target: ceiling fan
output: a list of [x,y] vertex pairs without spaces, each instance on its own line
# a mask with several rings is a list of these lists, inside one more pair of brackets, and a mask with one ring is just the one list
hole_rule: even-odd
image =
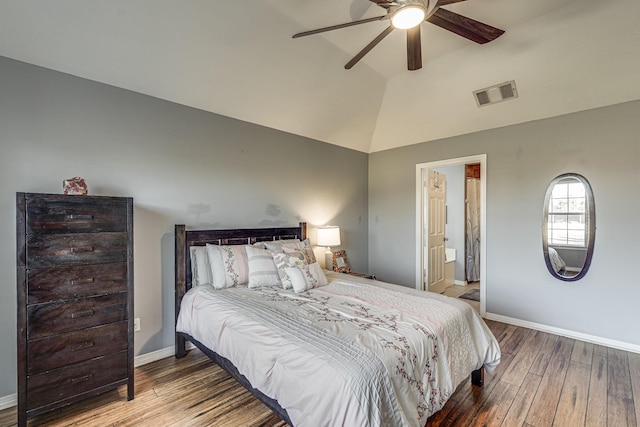
[[298,33],[292,36],[296,38],[311,35],[375,21],[390,20],[390,25],[359,52],[345,65],[345,69],[350,69],[380,42],[395,29],[406,30],[407,38],[407,52],[408,70],[419,70],[422,66],[420,23],[426,21],[480,44],[489,42],[504,34],[502,30],[461,15],[441,8],[442,6],[466,0],[368,0],[387,10],[387,15],[358,20],[350,22]]

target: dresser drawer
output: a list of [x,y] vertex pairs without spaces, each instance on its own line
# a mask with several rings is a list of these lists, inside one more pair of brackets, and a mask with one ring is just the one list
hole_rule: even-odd
[[127,233],[80,233],[78,234],[29,235],[27,243],[27,261],[30,269],[37,268],[52,267],[64,265],[125,262],[127,255]]
[[28,341],[28,348],[27,371],[29,375],[61,367],[107,354],[113,353],[127,349],[128,342],[126,321],[120,322],[56,336]]
[[48,195],[28,194],[26,198],[26,208],[27,234],[36,232],[40,234],[55,233],[63,234],[81,232],[114,232],[127,230],[127,199],[117,198]]
[[60,302],[32,305],[27,307],[27,332],[29,340],[67,332],[75,331],[100,325],[122,321],[127,319],[127,292],[108,295]]
[[27,393],[28,397],[27,410],[38,408],[101,387],[123,380],[127,378],[127,351],[117,353],[78,363],[36,375],[27,377]]
[[69,299],[73,299],[127,291],[127,266],[124,262],[114,264],[101,264],[57,267],[36,269],[30,269],[27,273],[27,304],[32,304]]

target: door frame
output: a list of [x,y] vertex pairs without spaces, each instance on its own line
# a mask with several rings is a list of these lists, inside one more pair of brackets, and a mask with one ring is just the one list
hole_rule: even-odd
[[480,242],[480,312],[481,316],[486,316],[486,261],[487,257],[486,242],[486,224],[487,166],[487,154],[480,154],[478,155],[455,158],[416,164],[416,252],[416,264],[415,289],[422,289],[423,272],[424,268],[429,266],[424,266],[423,241],[424,232],[423,225],[423,193],[422,189],[423,169],[430,169],[463,164],[480,163],[480,184],[481,194],[480,201],[481,205],[480,214],[480,233],[481,237]]

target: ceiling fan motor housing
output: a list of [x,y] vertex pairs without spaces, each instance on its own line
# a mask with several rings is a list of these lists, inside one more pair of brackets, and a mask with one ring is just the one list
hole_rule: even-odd
[[437,0],[400,0],[389,4],[392,4],[388,9],[389,14],[393,14],[400,9],[410,6],[415,7],[421,7],[425,12],[425,18],[430,16],[433,12],[434,13],[437,6]]

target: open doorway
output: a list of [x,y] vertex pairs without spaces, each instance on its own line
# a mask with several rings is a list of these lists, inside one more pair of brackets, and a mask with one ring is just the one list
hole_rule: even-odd
[[[442,291],[443,281],[448,286],[452,281],[452,256],[455,267],[453,279],[454,284],[476,283],[480,287],[480,314],[484,315],[486,311],[486,244],[484,239],[486,226],[486,154],[420,164],[416,165],[416,288],[438,292]],[[452,201],[438,194],[447,187],[447,179],[451,184],[447,193],[453,193]],[[461,193],[458,198],[456,191]]]

